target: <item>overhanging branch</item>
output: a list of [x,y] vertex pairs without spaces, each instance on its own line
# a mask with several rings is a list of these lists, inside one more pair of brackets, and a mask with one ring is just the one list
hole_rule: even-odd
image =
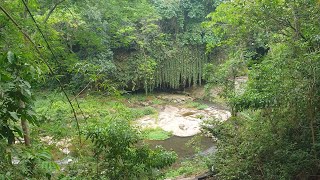
[[53,5],[51,9],[49,11],[46,17],[43,22],[44,23],[46,23],[50,17],[51,15],[58,5],[65,1],[66,0],[61,0],[59,1]]

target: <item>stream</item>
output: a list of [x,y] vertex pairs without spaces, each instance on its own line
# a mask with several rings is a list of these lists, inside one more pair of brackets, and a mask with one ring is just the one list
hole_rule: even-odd
[[[201,136],[201,127],[204,121],[211,119],[218,121],[226,121],[231,115],[229,111],[221,105],[213,103],[209,101],[200,100],[196,100],[189,96],[178,94],[163,94],[156,97],[165,101],[166,103],[156,109],[158,110],[158,116],[146,116],[136,120],[136,124],[142,128],[160,128],[167,132],[171,132],[173,136],[165,140],[146,140],[144,141],[152,147],[161,146],[168,150],[172,150],[176,152],[180,160],[193,157],[198,154],[203,155],[207,155],[215,152],[216,148],[213,142],[212,138]],[[202,108],[191,107],[186,105],[191,102],[190,101],[202,104]]]
[[[161,146],[165,148],[167,150],[171,150],[175,151],[178,155],[179,159],[183,159],[190,158],[197,154],[198,153],[201,155],[206,155],[214,152],[215,150],[215,146],[211,138],[202,136],[194,137],[196,136],[182,137],[177,136],[173,136],[165,140],[146,140],[144,141],[152,147]],[[193,139],[193,138],[197,139],[195,140],[196,144],[192,143],[190,143]],[[197,152],[195,148],[194,149],[195,145],[198,149],[199,148],[200,152]]]

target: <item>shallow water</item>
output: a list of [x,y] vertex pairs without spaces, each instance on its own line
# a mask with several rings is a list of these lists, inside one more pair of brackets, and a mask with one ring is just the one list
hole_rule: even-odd
[[[201,152],[206,152],[207,150],[211,151],[215,149],[215,146],[211,138],[201,136],[181,137],[176,136],[172,136],[171,138],[164,140],[146,140],[145,142],[151,146],[152,147],[159,145],[163,146],[165,149],[174,151],[178,154],[179,158],[178,159],[191,157],[198,153],[199,153],[199,151],[196,151],[197,148],[201,148],[200,149],[200,154],[202,154]],[[190,143],[190,141],[193,141],[193,139],[195,143]]]

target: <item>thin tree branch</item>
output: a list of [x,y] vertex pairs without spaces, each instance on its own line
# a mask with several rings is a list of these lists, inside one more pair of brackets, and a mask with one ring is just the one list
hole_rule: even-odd
[[[87,119],[88,119],[86,115],[85,117],[85,115],[81,108],[77,98],[73,99],[75,100],[79,110],[81,111],[79,112],[81,112],[86,124],[88,124]],[[73,93],[74,95],[76,94],[74,93]]]
[[[93,81],[94,83],[94,80],[90,80],[92,81],[89,81],[85,87],[76,95],[75,96],[72,100],[72,101],[76,99],[76,98],[82,94],[82,92],[86,90]],[[99,74],[102,73],[103,70],[99,71],[95,76],[96,77],[98,77]]]
[[51,15],[58,5],[65,1],[66,0],[61,0],[59,1],[53,5],[53,6],[49,11],[46,17],[43,22],[44,23],[46,23],[50,17]]
[[308,42],[308,39],[299,31],[301,30],[296,29],[287,18],[286,21],[290,28],[296,32],[301,38],[307,42]]

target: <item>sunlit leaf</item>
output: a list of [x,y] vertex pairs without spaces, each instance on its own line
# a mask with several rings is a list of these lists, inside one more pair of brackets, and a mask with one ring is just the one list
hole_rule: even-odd
[[15,120],[17,121],[20,120],[17,113],[15,112],[9,112],[10,116]]

